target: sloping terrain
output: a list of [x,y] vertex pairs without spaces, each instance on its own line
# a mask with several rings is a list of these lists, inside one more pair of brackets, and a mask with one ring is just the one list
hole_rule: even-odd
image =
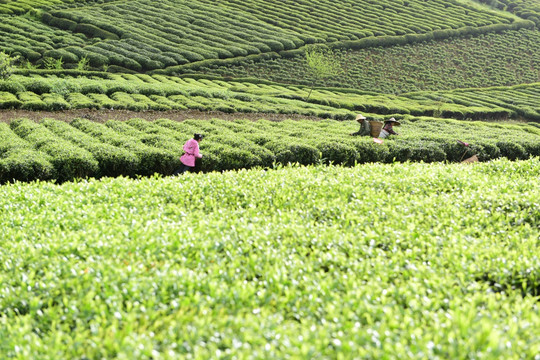
[[[360,41],[367,38],[381,38],[383,42],[389,36],[401,36],[405,42],[418,38],[425,39],[480,33],[527,26],[508,13],[498,12],[457,1],[394,1],[382,5],[378,2],[334,1],[320,1],[313,3],[291,1],[281,2],[253,1],[249,2],[193,1],[168,0],[157,3],[147,0],[130,1],[66,3],[59,2],[43,8],[43,3],[35,2],[36,8],[29,12],[25,31],[35,33],[27,43],[21,37],[16,43],[0,42],[0,48],[20,53],[34,63],[46,57],[61,58],[67,64],[73,64],[86,56],[92,67],[113,66],[138,71],[157,69],[209,59],[228,58],[297,49],[309,43]],[[3,15],[4,33],[21,32],[18,17]]]
[[[177,122],[161,118],[153,122],[142,119],[132,119],[125,121],[108,121],[103,124],[80,118],[67,122],[44,118],[39,124],[29,119],[14,119],[10,124],[0,123],[0,183],[15,180],[27,181],[40,179],[64,181],[88,177],[150,175],[154,173],[169,175],[179,167],[182,145],[194,133],[201,132],[206,136],[200,150],[206,155],[197,168],[205,172],[243,169],[255,167],[273,168],[278,164],[297,163],[305,165],[328,163],[350,166],[357,164],[415,161],[430,162],[457,162],[476,154],[481,161],[505,157],[514,160],[540,156],[540,128],[524,124],[504,125],[479,123],[469,124],[461,121],[411,117],[403,120],[400,129],[403,135],[385,140],[383,144],[377,144],[369,137],[348,136],[359,128],[357,124],[329,120],[313,121],[289,121],[274,122],[263,119],[252,121],[240,118],[232,121],[214,119]],[[459,146],[458,139],[473,144],[468,147]]]
[[[488,5],[469,0],[297,0],[133,0],[0,0],[0,49],[23,59],[13,70],[10,56],[0,52],[0,183],[0,359],[194,359],[537,359],[540,352],[540,251],[540,95],[537,0],[492,0]],[[313,44],[337,53],[328,61],[346,71],[334,78],[315,83],[302,63]],[[396,134],[382,140],[369,136],[351,136],[360,126],[354,120],[359,112],[379,125],[393,117],[400,121]],[[196,133],[204,134],[194,173],[168,177],[179,165],[184,143]],[[470,157],[480,162],[458,163]]]
[[310,73],[303,53],[292,57],[286,57],[276,54],[269,59],[248,59],[232,63],[214,64],[186,67],[176,72],[210,74],[232,78],[243,77],[251,77],[295,84],[343,87],[349,87],[367,91],[386,93],[399,93],[424,90],[448,90],[457,88],[514,85],[525,83],[540,82],[540,31],[529,29],[485,34],[472,37],[456,38],[398,46],[365,48],[360,50],[336,49],[334,58],[343,70],[339,75],[320,79],[313,79]]
[[481,3],[487,4],[494,8],[508,11],[513,13],[525,19],[530,20],[535,22],[537,26],[540,26],[540,1],[536,0],[475,0]]

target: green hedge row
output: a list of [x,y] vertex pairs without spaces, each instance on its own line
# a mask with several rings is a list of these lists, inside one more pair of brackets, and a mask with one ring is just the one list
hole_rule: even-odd
[[300,52],[296,56],[289,58],[277,56],[262,60],[253,59],[247,60],[237,59],[233,62],[223,61],[213,65],[202,62],[186,66],[183,75],[193,77],[195,73],[212,75],[224,78],[238,78],[255,77],[282,83],[344,88],[348,87],[390,94],[399,94],[414,91],[436,91],[460,88],[495,86],[539,82],[540,78],[537,70],[540,66],[540,59],[537,55],[540,51],[540,31],[524,28],[519,30],[510,30],[499,33],[488,33],[480,35],[386,47],[373,47],[356,50],[346,49],[335,49],[334,58],[344,72],[324,79],[314,79],[306,63],[304,54]]
[[540,27],[540,3],[535,0],[476,0],[476,1],[487,4],[496,8],[514,13],[516,15],[534,22]]
[[54,177],[54,167],[50,160],[50,156],[37,150],[28,142],[17,136],[6,123],[0,123],[0,183],[15,180],[23,181],[40,180],[46,180]]
[[[180,3],[172,0],[162,1],[159,6],[148,0],[136,0],[128,2],[112,4],[108,1],[75,5],[60,3],[36,6],[45,10],[32,11],[24,29],[16,25],[6,29],[9,41],[3,45],[11,51],[15,51],[34,62],[40,62],[42,57],[61,58],[71,66],[85,56],[93,67],[112,66],[133,71],[147,71],[172,67],[171,71],[187,71],[174,67],[195,62],[256,56],[268,53],[281,53],[284,57],[294,55],[296,50],[307,44],[326,43],[338,47],[388,46],[392,44],[445,38],[527,26],[516,22],[507,14],[491,12],[459,2],[447,1],[443,3],[412,0],[405,2],[393,2],[383,5],[366,2],[341,4],[326,0],[309,5],[299,2],[268,2],[257,0],[247,2],[233,1],[217,4],[203,0]],[[59,31],[66,36],[60,36],[54,31]]]
[[[457,162],[476,153],[482,161],[505,157],[514,161],[540,155],[540,128],[529,125],[507,125],[488,123],[466,123],[454,120],[401,116],[402,126],[397,129],[402,134],[385,140],[382,145],[375,143],[371,137],[355,137],[348,135],[357,130],[358,124],[354,121],[344,122],[328,120],[314,121],[288,121],[276,122],[265,120],[189,120],[182,122],[162,119],[152,122],[142,119],[132,119],[126,122],[110,121],[103,124],[84,119],[75,119],[70,124],[46,118],[39,124],[23,119],[12,121],[9,128],[4,124],[0,129],[0,137],[5,141],[0,148],[1,178],[4,182],[11,179],[24,180],[53,178],[64,181],[79,177],[86,177],[150,175],[154,173],[170,174],[178,167],[183,144],[196,132],[205,134],[200,150],[204,156],[197,166],[200,171],[219,171],[258,167],[272,167],[276,164],[298,163],[305,165],[320,163],[351,166],[359,163],[420,161],[427,162]],[[469,148],[462,147],[456,140],[461,140],[471,144]],[[36,171],[35,178],[28,175],[29,170]],[[26,157],[36,153],[40,156]]]
[[51,119],[44,119],[41,124],[57,136],[64,140],[68,141],[82,148],[92,154],[99,164],[99,170],[96,175],[97,177],[106,176],[132,176],[136,174],[139,164],[139,158],[131,152],[125,149],[101,142],[95,137],[81,131],[67,123]]
[[[465,27],[457,29],[452,29],[438,30],[431,32],[420,34],[411,34],[396,36],[373,36],[351,41],[342,41],[328,44],[329,48],[336,49],[359,50],[374,47],[383,47],[400,46],[410,44],[415,44],[435,40],[439,40],[493,33],[500,33],[507,30],[535,29],[534,22],[526,20],[517,20],[510,24],[495,24],[478,27]],[[304,57],[305,47],[301,47],[297,49],[267,53],[232,59],[209,59],[188,64],[168,67],[169,68],[150,71],[149,73],[176,75],[184,74],[215,66],[216,67],[242,65],[250,61],[264,61],[279,58],[286,58]]]
[[353,119],[358,112],[385,115],[395,114],[452,118],[464,120],[502,120],[521,117],[532,120],[540,120],[540,114],[536,105],[539,99],[538,91],[539,83],[535,83],[510,87],[477,88],[434,92],[416,92],[399,96],[346,89],[330,88],[315,88],[306,102],[311,87],[300,85],[294,86],[250,79],[224,81],[212,76],[201,75],[190,78],[167,77],[160,75],[109,74],[104,78],[97,76],[86,77],[58,76],[50,74],[44,76],[28,75],[13,75],[10,80],[0,82],[0,108],[20,108],[28,110],[55,110],[88,108],[95,109],[126,109],[138,111],[195,109],[205,111],[217,111],[231,113],[265,113],[296,114],[344,120]]
[[19,119],[11,122],[10,126],[14,133],[31,144],[37,150],[48,155],[55,170],[54,177],[60,181],[70,180],[76,178],[80,178],[96,176],[98,171],[99,165],[98,161],[87,151],[79,147],[68,141],[61,139],[45,127],[27,119]]
[[172,149],[166,150],[146,145],[135,137],[115,131],[109,127],[81,118],[77,118],[70,125],[94,137],[107,144],[124,149],[136,155],[139,161],[137,168],[137,174],[144,175],[150,175],[156,172],[163,173],[171,173],[178,165],[179,149]]

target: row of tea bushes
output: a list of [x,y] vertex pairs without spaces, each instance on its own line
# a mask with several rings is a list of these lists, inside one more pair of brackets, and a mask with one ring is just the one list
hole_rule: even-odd
[[474,89],[458,89],[450,91],[436,92],[426,92],[406,94],[405,96],[419,101],[426,99],[441,101],[446,103],[459,104],[471,108],[476,106],[487,107],[501,107],[512,111],[518,116],[535,121],[540,121],[540,107],[539,103],[540,93],[540,83],[526,84],[509,87],[498,87]]
[[102,3],[114,0],[80,0],[76,1],[70,0],[3,0],[0,4],[0,14],[11,15],[21,15],[31,13],[37,9],[50,9],[57,6],[61,7],[66,6],[78,6],[95,3]]
[[54,176],[60,181],[64,181],[79,177],[96,176],[99,165],[96,159],[87,151],[68,141],[57,136],[45,127],[29,120],[19,119],[11,122],[10,126],[15,134],[26,141],[36,150],[48,155],[51,163],[55,168]]
[[476,0],[476,1],[487,4],[493,7],[511,12],[525,19],[529,20],[534,21],[537,26],[540,26],[540,4],[535,0]]
[[80,48],[86,44],[86,39],[84,35],[80,34],[74,34],[70,32],[50,27],[34,19],[21,16],[14,16],[0,15],[0,50],[15,56],[19,56],[33,63],[37,63],[45,57],[58,58],[62,57],[63,62],[77,62],[77,57],[60,49],[67,47],[71,47]]
[[540,158],[520,162],[496,161],[470,166],[455,164],[374,164],[356,167],[288,167],[271,171],[257,170],[162,178],[88,180],[59,185],[50,183],[14,184],[0,186],[0,232],[4,241],[0,255],[0,331],[3,335],[0,358],[29,359],[211,359],[215,358],[314,359],[535,359],[540,352],[539,332],[540,254]]
[[43,179],[50,179],[54,177],[54,168],[49,155],[37,150],[28,142],[17,136],[6,123],[0,123],[0,182],[3,183],[14,180],[29,181]]
[[[76,109],[80,108],[146,110],[172,110],[192,109],[233,113],[269,113],[296,114],[345,120],[354,118],[357,112],[385,115],[394,114],[480,120],[496,120],[520,117],[537,120],[538,83],[502,88],[469,89],[454,91],[412,93],[400,96],[372,93],[349,89],[333,88],[318,88],[311,92],[308,102],[304,101],[310,93],[310,87],[286,85],[251,79],[227,80],[201,76],[181,78],[158,75],[142,75],[97,73],[90,77],[59,76],[54,74],[38,75],[30,73],[26,75],[14,75],[9,81],[0,81],[0,108],[7,109],[48,110]],[[483,101],[465,101],[461,98],[478,94],[493,100]]]
[[[540,128],[529,125],[503,125],[477,122],[470,123],[432,118],[416,118],[408,116],[402,119],[401,135],[385,140],[382,145],[374,143],[371,137],[355,137],[348,135],[357,129],[357,123],[328,120],[312,121],[288,121],[277,122],[266,120],[189,120],[181,122],[163,119],[152,122],[141,119],[133,119],[125,122],[109,121],[103,124],[80,118],[73,120],[70,124],[47,118],[38,124],[26,119],[13,120],[10,125],[11,130],[4,125],[2,134],[8,141],[2,150],[0,162],[12,165],[0,168],[0,178],[4,182],[9,180],[56,179],[63,181],[84,177],[151,175],[155,173],[170,174],[180,165],[179,158],[182,153],[182,146],[192,133],[202,133],[206,136],[200,147],[204,156],[197,166],[198,170],[206,172],[261,167],[274,167],[279,164],[297,163],[307,165],[320,163],[350,166],[363,163],[420,161],[425,162],[457,162],[476,153],[482,161],[505,157],[513,160],[526,159],[532,156],[540,156]],[[14,155],[19,148],[40,153],[35,159]],[[28,175],[28,170],[40,165],[34,178]],[[464,148],[457,143],[457,139],[470,143],[470,148]]]

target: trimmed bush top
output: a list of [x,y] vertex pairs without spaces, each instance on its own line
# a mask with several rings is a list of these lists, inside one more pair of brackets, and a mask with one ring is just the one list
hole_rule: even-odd
[[534,359],[540,351],[538,338],[540,281],[539,242],[540,158],[520,162],[496,161],[475,166],[435,164],[370,165],[352,168],[328,167],[289,167],[272,171],[258,170],[162,178],[88,180],[59,185],[47,183],[19,184],[0,186],[0,231],[2,235],[0,307],[1,358],[61,359],[210,359],[219,358],[312,359],[439,359]]

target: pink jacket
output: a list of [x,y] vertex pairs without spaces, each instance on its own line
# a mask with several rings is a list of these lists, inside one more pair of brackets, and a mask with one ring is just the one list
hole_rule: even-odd
[[198,158],[202,158],[202,156],[199,152],[199,146],[198,142],[194,139],[191,139],[187,141],[183,147],[185,154],[181,156],[180,160],[184,165],[194,167],[195,165],[195,159]]

